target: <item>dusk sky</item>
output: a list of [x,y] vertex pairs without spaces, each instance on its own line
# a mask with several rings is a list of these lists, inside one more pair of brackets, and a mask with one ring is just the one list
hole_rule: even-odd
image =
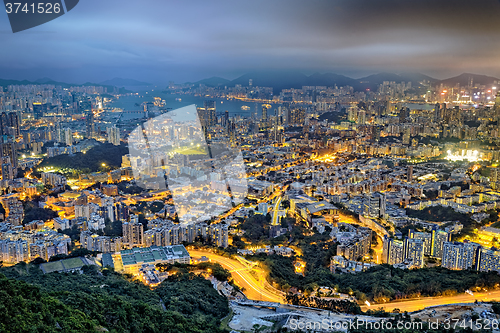
[[131,78],[152,83],[183,82],[218,76],[231,79],[253,70],[279,69],[300,71],[309,74],[316,72],[330,72],[347,75],[355,78],[383,71],[396,72],[420,72],[436,78],[444,78],[468,72],[500,77],[500,1],[406,1],[402,0],[324,1],[212,1],[140,1],[82,0],[73,10],[58,19],[32,29],[13,34],[6,13],[0,14],[0,79],[35,79],[46,77],[62,81],[80,83],[87,81],[98,82],[116,77]]

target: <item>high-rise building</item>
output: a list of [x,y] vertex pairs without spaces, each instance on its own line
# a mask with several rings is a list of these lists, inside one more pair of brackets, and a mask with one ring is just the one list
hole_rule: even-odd
[[489,177],[491,182],[499,182],[500,180],[500,168],[490,168],[490,177]]
[[228,227],[226,224],[218,223],[219,224],[211,225],[209,227],[209,234],[211,237],[212,241],[216,246],[224,248],[227,248],[228,244]]
[[8,263],[17,263],[23,261],[29,261],[29,251],[28,242],[25,240],[18,239],[20,240],[0,240],[0,258],[3,262]]
[[347,113],[348,115],[348,121],[355,122],[357,119],[358,114],[356,106],[350,106]]
[[115,219],[121,221],[127,221],[129,218],[129,209],[127,205],[119,203],[118,203],[114,206],[115,214]]
[[441,108],[441,107],[440,103],[436,103],[434,109],[434,121],[438,121],[440,120]]
[[402,123],[406,122],[406,119],[409,117],[410,113],[410,109],[406,107],[404,107],[400,109],[399,114],[399,122]]
[[500,91],[498,91],[495,98],[494,109],[496,111],[500,110]]
[[109,127],[107,128],[108,142],[113,144],[114,145],[120,145],[120,132],[119,128],[116,127],[116,125],[111,126],[113,127]]
[[383,245],[383,249],[382,262],[392,265],[398,264],[403,262],[405,258],[404,245],[404,241],[398,240],[384,236]]
[[64,131],[65,144],[68,146],[71,146],[73,143],[73,136],[72,132],[70,128],[65,128]]
[[411,260],[414,266],[421,268],[424,266],[424,242],[420,239],[411,239],[407,238],[404,240],[405,250],[405,260],[407,259]]
[[44,104],[40,103],[33,103],[33,113],[34,119],[38,119],[42,118],[45,111],[46,113],[49,109],[49,105],[48,103]]
[[303,108],[295,108],[291,110],[291,115],[290,113],[291,118],[289,122],[290,125],[301,126],[303,126],[305,122],[306,115],[305,114],[305,109]]
[[95,135],[95,127],[94,116],[92,111],[86,113],[85,121],[86,125],[86,134],[87,138],[93,138]]
[[268,118],[267,113],[267,106],[263,106],[262,109],[262,116],[261,120],[263,125],[263,127],[267,127]]
[[10,180],[14,179],[14,171],[10,162],[10,158],[6,158],[5,160],[3,159],[1,166],[1,172],[2,180]]
[[500,272],[500,251],[496,250],[486,249],[482,248],[479,252],[479,257],[477,266],[477,270],[480,271],[493,271]]
[[20,135],[21,115],[17,112],[2,112],[0,115],[0,135],[7,135],[11,136],[16,137]]
[[443,250],[441,260],[441,266],[450,269],[458,270],[476,268],[479,255],[481,247],[479,244],[473,243],[445,242],[443,245]]
[[408,237],[411,239],[417,239],[422,240],[424,249],[424,255],[429,256],[432,254],[432,233],[424,232],[416,232],[415,230],[411,229],[410,228]]
[[361,257],[363,257],[369,253],[371,246],[371,242],[372,234],[369,228],[362,229],[360,227],[357,231],[357,235],[347,241],[342,241],[337,247],[337,256],[342,256],[348,260],[352,260],[357,261]]
[[366,123],[366,111],[364,110],[360,110],[358,113],[357,119],[357,123],[361,125],[367,124]]
[[252,117],[254,121],[258,121],[258,105],[259,107],[258,103],[255,103],[254,112],[252,116]]
[[15,141],[14,137],[6,136],[2,136],[0,139],[0,158],[3,163],[11,163],[13,171],[17,172],[18,163],[17,150],[17,145]]
[[451,235],[449,232],[442,230],[438,230],[434,229],[433,231],[432,229],[432,249],[431,256],[437,258],[442,258],[444,244],[445,242],[449,242],[451,239]]
[[0,197],[0,201],[5,210],[5,222],[10,223],[15,226],[21,225],[24,217],[24,208],[22,202],[15,196],[8,195]]
[[412,182],[413,176],[413,165],[408,165],[407,168],[407,180],[408,182]]
[[412,266],[422,268],[424,264],[424,240],[413,238],[415,239],[406,238],[402,241],[384,236],[383,243],[383,249],[382,262],[387,263],[391,265],[395,265],[407,261],[411,261]]
[[143,224],[136,219],[134,220],[131,216],[131,222],[125,222],[122,224],[123,234],[123,244],[130,248],[135,247],[141,247],[144,242],[144,229]]
[[365,198],[364,203],[364,216],[372,218],[384,218],[386,209],[386,198],[385,194],[379,193],[375,193]]

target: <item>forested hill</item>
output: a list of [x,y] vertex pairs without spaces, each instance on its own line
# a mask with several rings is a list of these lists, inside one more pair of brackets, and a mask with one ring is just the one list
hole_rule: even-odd
[[121,165],[123,155],[128,154],[129,150],[124,144],[116,146],[109,143],[105,143],[94,147],[83,153],[81,152],[70,155],[66,154],[46,158],[38,165],[37,170],[42,171],[43,168],[51,168],[55,171],[67,175],[77,175],[81,173],[86,173],[102,171],[119,168]]
[[214,290],[210,282],[192,273],[180,273],[170,277],[153,290],[138,282],[128,280],[128,277],[107,269],[101,271],[95,266],[85,266],[83,274],[75,273],[53,273],[44,275],[36,265],[22,263],[15,266],[0,269],[0,332],[100,332],[104,331],[115,332],[170,332],[174,333],[209,332],[227,332],[220,328],[220,320],[229,313],[228,301]]

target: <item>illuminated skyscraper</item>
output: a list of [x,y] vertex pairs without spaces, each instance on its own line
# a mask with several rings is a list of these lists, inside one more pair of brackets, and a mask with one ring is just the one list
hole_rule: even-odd
[[418,232],[412,229],[409,230],[409,235],[408,235],[410,239],[417,239],[422,240],[424,249],[424,255],[430,256],[432,252],[432,234],[427,232]]
[[268,107],[264,106],[262,108],[262,116],[261,120],[262,126],[263,128],[267,128],[268,124],[267,112],[267,108]]
[[442,259],[441,266],[450,269],[458,270],[467,269],[472,269],[476,268],[478,260],[480,255],[481,247],[479,244],[473,243],[445,242],[443,245]]
[[477,265],[477,270],[482,271],[493,271],[500,272],[500,251],[490,250],[492,249],[486,249],[482,248],[479,252],[478,264]]
[[432,249],[431,256],[435,257],[436,258],[441,258],[442,256],[443,251],[444,243],[449,242],[451,239],[451,235],[448,231],[434,229],[433,231],[432,229]]
[[295,108],[291,110],[291,114],[290,125],[301,126],[305,123],[305,109],[301,108]]
[[403,241],[394,239],[384,236],[383,245],[383,249],[382,262],[386,263],[390,265],[394,265],[400,263],[404,261],[404,245]]
[[73,136],[72,132],[70,128],[65,128],[64,131],[65,144],[68,146],[71,146],[73,143]]
[[377,218],[384,218],[386,207],[386,199],[385,194],[378,193],[374,193],[374,194],[365,198],[364,205],[364,214],[366,217]]
[[85,120],[86,124],[86,134],[87,138],[93,138],[95,134],[95,126],[93,112],[91,111],[92,112],[88,112],[87,111]]
[[358,112],[357,123],[362,125],[366,124],[366,112],[365,110],[361,110]]
[[217,121],[216,112],[216,108],[215,101],[211,100],[206,100],[203,107],[197,108],[198,114],[202,127],[207,128],[216,125]]
[[122,224],[123,234],[123,244],[124,244],[131,248],[134,247],[139,247],[143,245],[144,239],[144,230],[143,224],[131,218],[131,222],[125,222]]
[[109,127],[107,128],[108,142],[113,144],[114,145],[120,145],[120,132],[119,128],[116,127],[116,125],[111,126],[113,127]]
[[412,260],[413,265],[417,267],[422,268],[424,264],[424,244],[423,240],[419,239],[410,239],[406,238],[404,241],[405,251],[405,260],[408,259]]
[[407,170],[407,181],[410,182],[412,181],[413,177],[413,165],[408,165]]

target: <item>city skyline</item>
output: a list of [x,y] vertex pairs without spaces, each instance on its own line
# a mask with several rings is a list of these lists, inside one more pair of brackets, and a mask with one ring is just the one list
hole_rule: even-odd
[[35,11],[35,2],[4,3],[17,6],[19,13],[0,16],[0,299],[0,331],[143,332],[289,332],[297,328],[317,331],[317,323],[329,323],[329,328],[354,333],[353,320],[365,331],[393,332],[393,328],[411,331],[452,332],[456,327],[483,330],[500,322],[500,66],[497,60],[500,1],[400,1],[394,0],[233,2],[217,0],[173,3],[147,0],[141,2],[47,1],[38,5],[80,4],[47,23],[20,31],[52,17]]

